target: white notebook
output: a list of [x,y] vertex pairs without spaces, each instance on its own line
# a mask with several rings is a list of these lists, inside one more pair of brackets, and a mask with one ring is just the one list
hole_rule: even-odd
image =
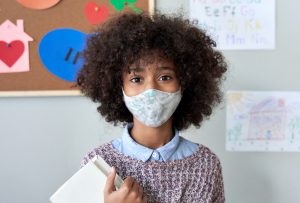
[[[111,167],[99,156],[95,159],[94,159],[88,163],[77,172],[69,179],[49,198],[52,203],[104,203],[104,197],[103,192],[106,181],[107,176],[111,169]],[[123,183],[123,181],[117,174],[115,180],[115,185],[116,189],[120,188]]]

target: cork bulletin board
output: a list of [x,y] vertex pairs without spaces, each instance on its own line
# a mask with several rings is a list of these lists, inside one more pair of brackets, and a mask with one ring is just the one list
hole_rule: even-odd
[[86,38],[90,32],[114,14],[125,11],[154,13],[154,0],[47,0],[0,0],[0,96],[53,96],[80,95],[79,90],[74,86],[75,82],[76,74],[83,63],[80,54],[84,48]]

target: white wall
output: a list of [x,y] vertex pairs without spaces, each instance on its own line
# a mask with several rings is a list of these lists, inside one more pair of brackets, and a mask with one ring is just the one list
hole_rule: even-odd
[[[121,127],[113,127],[98,116],[95,104],[82,97],[46,97],[42,98],[0,98],[0,203],[36,203],[47,202],[50,195],[68,178],[79,168],[79,163],[86,152],[96,146],[119,136],[122,131]],[[225,106],[223,102],[208,121],[204,122],[201,129],[192,128],[183,132],[184,136],[194,141],[207,145],[220,157],[223,167],[227,203],[300,203],[300,158],[299,153],[245,152],[225,152]],[[277,1],[277,19],[276,40],[277,46],[275,50],[267,51],[229,51],[223,52],[230,63],[230,67],[224,89],[251,90],[288,90],[299,91],[300,87],[299,76],[300,72],[298,60],[300,56],[298,48],[300,44],[300,19],[298,10],[300,2],[295,0],[288,1]],[[176,11],[180,6],[186,13],[188,10],[188,0],[157,0],[157,8],[164,12]]]

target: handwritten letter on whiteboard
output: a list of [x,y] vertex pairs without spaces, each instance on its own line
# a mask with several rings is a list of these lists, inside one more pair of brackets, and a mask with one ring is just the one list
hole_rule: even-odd
[[207,31],[207,33],[216,41],[218,49],[275,49],[275,0],[190,0],[189,11],[190,9],[190,19],[192,23]]

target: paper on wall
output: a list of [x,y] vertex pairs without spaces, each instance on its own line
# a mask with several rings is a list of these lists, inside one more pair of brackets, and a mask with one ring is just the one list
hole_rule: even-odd
[[219,49],[275,49],[275,0],[190,0],[190,19],[192,23],[207,31],[207,32],[216,42]]
[[230,151],[300,151],[300,92],[279,92],[233,91],[227,91],[226,140],[226,149]]

